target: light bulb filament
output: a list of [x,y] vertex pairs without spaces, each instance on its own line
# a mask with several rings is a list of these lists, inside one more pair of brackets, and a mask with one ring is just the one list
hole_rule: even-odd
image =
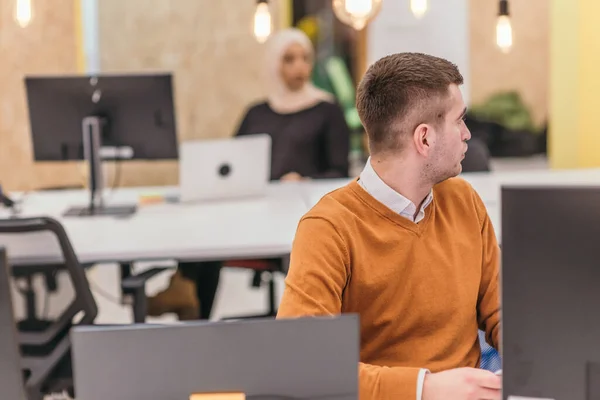
[[501,15],[498,19],[496,29],[496,38],[497,44],[502,51],[507,52],[510,50],[513,44],[513,38],[511,22],[509,17],[505,15]]
[[365,17],[371,12],[373,4],[372,5],[372,0],[345,0],[345,8],[347,13],[356,17]]
[[16,0],[15,9],[15,13],[14,17],[19,26],[23,28],[29,25],[33,17],[33,13],[31,0]]
[[416,18],[422,18],[426,13],[428,8],[428,4],[427,0],[411,0],[411,10],[413,14]]
[[256,11],[254,17],[254,34],[257,40],[261,43],[265,42],[270,35],[272,30],[272,25],[271,16],[267,2],[259,2],[257,6]]
[[332,0],[333,11],[339,20],[357,30],[361,30],[379,13],[382,4],[382,0]]

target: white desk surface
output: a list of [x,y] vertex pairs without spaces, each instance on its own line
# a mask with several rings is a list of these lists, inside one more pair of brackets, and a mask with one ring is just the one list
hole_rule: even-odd
[[[61,215],[69,206],[86,204],[88,197],[87,191],[33,192],[24,197],[22,217],[47,215],[55,218],[63,224],[81,262],[90,263],[109,261],[132,261],[157,259],[210,260],[285,256],[290,252],[298,221],[325,194],[350,182],[350,178],[294,183],[275,183],[270,186],[267,196],[261,198],[196,204],[165,203],[139,206],[138,212],[127,220],[104,217],[65,218]],[[471,183],[485,203],[499,240],[501,236],[501,187],[505,185],[600,185],[600,169],[585,170],[505,172],[463,174],[462,177]],[[15,263],[19,260],[56,260],[57,253],[50,243],[40,242],[33,250],[30,241],[25,244],[9,243],[9,256]],[[140,194],[160,194],[177,193],[177,187],[121,189],[109,197],[109,203],[137,202]],[[0,218],[7,217],[8,211],[0,209]]]
[[[117,219],[109,217],[90,217],[66,218],[61,215],[69,206],[86,204],[88,196],[86,191],[47,192],[31,193],[24,198],[21,217],[49,216],[61,221],[81,262],[86,263],[109,261],[128,261],[162,259],[195,260],[212,260],[253,257],[274,257],[289,254],[298,221],[307,210],[306,204],[294,189],[275,184],[270,187],[268,195],[261,198],[194,204],[175,204],[165,203],[150,205],[140,205],[137,213],[128,219]],[[37,235],[35,248],[30,247],[33,241],[25,242],[12,240],[8,243],[9,257],[15,262],[36,260],[49,262],[61,259],[55,244],[45,241]],[[111,197],[108,204],[120,204],[124,202],[137,202],[140,193],[176,193],[176,188],[147,188],[143,189],[121,189]],[[0,214],[0,218],[9,216],[4,209]]]
[[[571,170],[546,170],[474,173],[461,174],[462,178],[466,180],[472,185],[484,202],[493,225],[499,242],[501,238],[501,187],[506,186],[536,186],[553,185],[576,186],[600,186],[600,169],[575,169]],[[350,178],[342,180],[329,180],[306,184],[305,190],[309,193],[307,196],[310,206],[315,205],[322,196],[335,189],[350,182]]]
[[470,183],[478,193],[484,202],[491,220],[494,227],[498,242],[501,242],[501,193],[502,187],[521,186],[547,186],[551,185],[568,186],[600,186],[600,169],[587,169],[585,170],[546,170],[524,171],[516,171],[496,173],[479,173],[463,174],[462,177]]

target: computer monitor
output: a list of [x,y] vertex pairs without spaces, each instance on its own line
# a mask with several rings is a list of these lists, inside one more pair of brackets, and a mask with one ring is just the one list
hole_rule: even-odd
[[593,400],[600,399],[600,319],[598,311],[600,302],[600,187],[522,187],[512,186],[502,188],[502,321],[503,399],[546,399]]
[[189,399],[192,394],[243,393],[249,399],[312,399],[335,400],[358,399],[359,324],[357,315],[277,320],[273,319],[208,322],[190,322],[185,324],[166,326],[131,325],[120,327],[77,327],[72,330],[72,349],[75,390],[77,398],[89,400],[121,399],[136,400],[161,399]]
[[77,207],[68,211],[66,215],[120,215],[135,212],[135,206],[110,207],[104,206],[102,197],[103,181],[101,161],[106,159],[119,160],[178,159],[178,148],[173,93],[172,74],[166,74],[126,75],[55,76],[27,76],[25,83],[35,161],[54,161],[85,160],[89,163],[90,175],[90,204],[86,207]]
[[9,268],[5,249],[0,246],[0,398],[4,399],[27,400],[21,366],[21,359],[15,323],[11,293]]

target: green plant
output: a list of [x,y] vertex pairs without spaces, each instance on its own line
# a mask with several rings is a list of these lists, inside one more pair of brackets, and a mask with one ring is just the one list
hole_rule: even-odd
[[533,133],[537,133],[541,130],[534,124],[531,113],[527,105],[526,105],[517,91],[498,92],[490,97],[484,102],[471,107],[470,114],[476,118],[498,123],[509,129],[517,131],[527,131]]

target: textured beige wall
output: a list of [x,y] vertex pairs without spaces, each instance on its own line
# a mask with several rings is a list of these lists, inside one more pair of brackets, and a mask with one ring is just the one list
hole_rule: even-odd
[[[126,0],[100,0],[99,6],[101,72],[171,71],[175,77],[175,98],[180,140],[195,138],[225,137],[233,134],[246,106],[263,96],[262,71],[262,48],[251,35],[255,2],[250,0]],[[34,164],[22,77],[27,74],[77,73],[78,52],[75,19],[74,0],[36,1],[34,24],[25,29],[18,28],[11,19],[13,0],[0,0],[0,88],[0,183],[10,190],[24,190],[46,187],[81,184],[85,182],[85,172],[80,163],[52,163]],[[178,174],[176,162],[122,162],[119,184],[123,186],[177,184]],[[107,165],[107,186],[114,182],[112,165]],[[276,2],[273,8],[275,21],[278,17]]]
[[81,182],[81,170],[76,163],[64,164],[34,164],[30,136],[23,77],[27,74],[75,73],[77,68],[77,57],[75,35],[73,0],[35,1],[35,19],[27,28],[20,28],[12,19],[13,0],[0,0],[0,183],[10,190],[21,190],[58,185],[77,184]]
[[[262,48],[252,36],[253,14],[257,3],[249,0],[179,0],[175,1],[155,0],[101,0],[99,5],[101,72],[167,71],[174,73],[176,110],[179,140],[231,136],[238,124],[245,108],[263,95],[262,72]],[[142,184],[147,185],[176,183],[178,174],[176,162],[123,164],[122,185]]]
[[514,38],[514,45],[510,54],[503,54],[495,44],[495,30],[498,7],[498,0],[470,0],[471,76],[472,81],[471,88],[472,102],[477,103],[484,100],[490,95],[500,90],[515,89],[521,93],[525,101],[531,108],[536,123],[542,123],[548,114],[549,58],[549,22],[550,0],[534,0],[510,1]]
[[[256,43],[251,33],[255,2],[248,0],[100,0],[99,4],[101,63],[102,72],[171,71],[175,74],[175,96],[180,139],[222,137],[230,135],[237,125],[245,107],[262,96],[262,47]],[[26,189],[82,183],[82,170],[78,163],[61,164],[57,163],[34,164],[33,159],[22,78],[26,74],[77,73],[77,50],[74,17],[73,0],[36,1],[35,20],[27,29],[20,29],[11,19],[13,0],[0,0],[0,145],[0,183],[11,189]],[[495,18],[497,11],[497,0],[470,0],[472,99],[477,103],[498,90],[518,89],[534,112],[537,121],[541,122],[547,114],[549,48],[549,0],[511,1],[516,46],[508,56],[503,54],[495,47]],[[172,184],[177,182],[177,163],[156,162],[152,163],[123,163],[120,185],[137,185]],[[107,179],[110,186],[113,178],[109,175]]]

